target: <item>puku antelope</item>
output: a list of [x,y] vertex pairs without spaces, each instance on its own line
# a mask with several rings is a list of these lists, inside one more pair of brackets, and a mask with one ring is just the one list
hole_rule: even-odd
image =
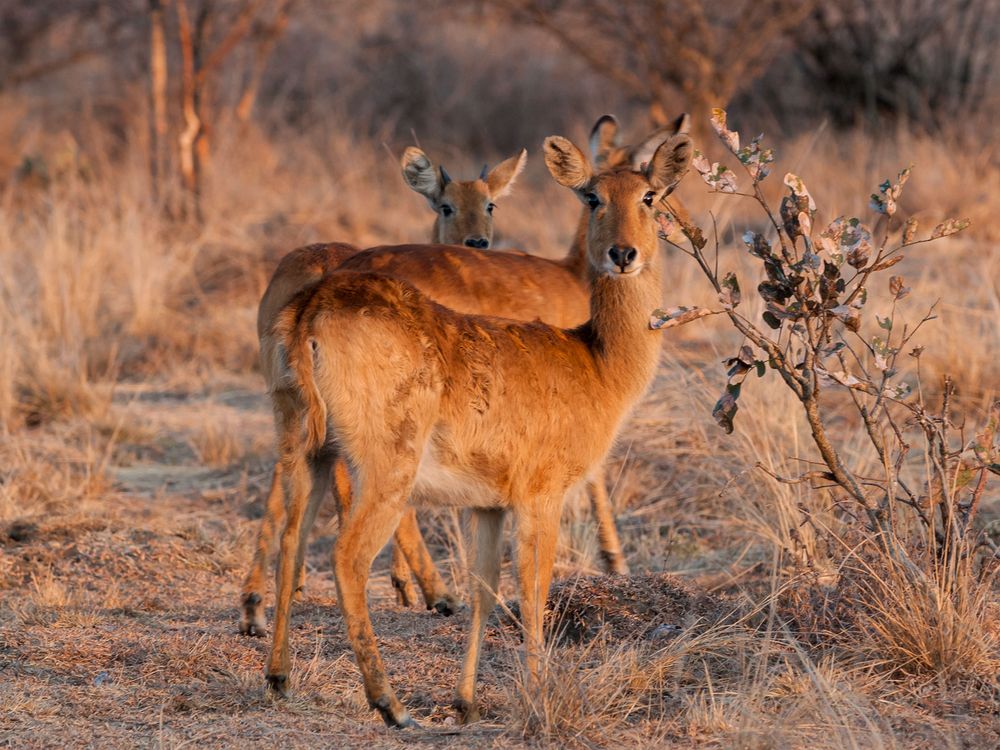
[[[291,252],[280,264],[262,300],[258,320],[258,337],[265,335],[261,324],[274,320],[279,310],[290,298],[351,257],[344,269],[385,273],[407,280],[442,304],[460,312],[526,320],[538,319],[565,328],[585,322],[589,314],[588,279],[585,238],[590,209],[584,207],[569,252],[558,261],[516,252],[488,253],[471,250],[414,245],[377,248],[360,253],[351,245],[314,245]],[[408,558],[428,608],[447,614],[455,610],[458,601],[447,590],[425,547],[412,511],[404,517],[393,550],[391,579],[404,605],[414,598],[407,591],[410,574],[405,562]],[[263,634],[265,627],[262,598],[264,574],[274,534],[284,515],[279,467],[276,467],[253,563],[243,585],[240,629],[242,633]],[[601,169],[644,164],[667,137],[688,132],[689,118],[683,114],[670,126],[656,130],[634,145],[620,145],[618,121],[608,114],[596,121],[589,139],[595,165]],[[603,467],[597,468],[585,487],[597,525],[599,546],[606,571],[621,574],[629,572],[616,528]],[[432,186],[438,175],[422,153],[415,149],[404,154],[402,165],[407,182]],[[347,491],[346,473],[342,464],[335,473],[342,494]],[[504,175],[511,158],[493,170]],[[412,551],[407,559],[399,554],[400,548]],[[449,182],[442,177],[438,187]]]
[[455,702],[465,722],[478,718],[474,693],[486,615],[495,602],[500,570],[502,525],[507,511],[514,516],[516,564],[529,674],[536,676],[543,642],[543,614],[553,567],[558,525],[564,496],[602,462],[621,424],[653,379],[660,347],[658,335],[649,328],[649,314],[659,301],[662,279],[654,211],[688,169],[692,155],[691,139],[684,134],[670,137],[657,148],[641,171],[624,166],[597,174],[577,147],[561,136],[545,139],[545,161],[556,181],[573,190],[590,210],[584,238],[590,283],[590,319],[573,329],[457,313],[436,303],[405,281],[369,272],[336,271],[294,299],[279,315],[264,347],[287,494],[287,522],[282,535],[273,645],[265,668],[269,686],[283,694],[289,675],[289,612],[310,518],[328,489],[332,464],[344,459],[350,467],[351,501],[341,504],[341,527],[332,553],[338,598],[369,702],[390,726],[405,727],[415,724],[390,687],[371,624],[365,590],[371,562],[399,524],[410,500],[472,508],[475,533],[471,627]]
[[[523,150],[490,170],[485,166],[477,179],[468,181],[452,180],[443,166],[435,167],[421,148],[408,147],[400,160],[404,180],[414,191],[425,197],[436,216],[431,232],[430,242],[484,249],[492,244],[494,202],[508,193],[525,165],[527,152]],[[263,296],[258,311],[257,326],[259,341],[269,331],[282,307],[297,293],[315,283],[324,275],[358,252],[360,248],[344,243],[322,243],[293,250],[281,260]],[[392,554],[391,580],[403,605],[411,606],[415,599],[410,578],[411,566],[428,608],[450,615],[459,607],[459,599],[449,592],[425,547],[414,515],[410,512],[402,522]],[[239,632],[250,635],[263,635],[266,628],[263,605],[264,581],[277,530],[285,522],[280,463],[275,466],[251,566],[242,584]],[[341,466],[334,473],[343,493],[348,491],[345,467]],[[400,548],[407,551],[412,561],[400,554]]]

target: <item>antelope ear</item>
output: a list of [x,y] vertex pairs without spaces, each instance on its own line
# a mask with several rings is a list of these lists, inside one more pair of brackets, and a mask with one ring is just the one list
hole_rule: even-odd
[[547,167],[554,178],[561,185],[580,191],[590,183],[593,174],[591,166],[584,155],[572,142],[560,136],[550,136],[544,140],[544,156]]
[[674,134],[688,134],[690,131],[691,119],[689,113],[683,113],[676,118],[672,124]]
[[661,144],[652,155],[645,173],[652,187],[656,190],[662,192],[661,198],[672,191],[687,171],[690,165],[693,153],[693,145],[690,137],[685,134],[678,134],[671,137]]
[[600,166],[604,165],[611,151],[618,147],[618,139],[619,125],[615,117],[609,114],[605,114],[596,121],[590,133],[589,142],[591,157],[594,164]]
[[404,179],[409,187],[416,192],[424,196],[433,205],[440,198],[444,186],[438,172],[427,156],[421,149],[411,146],[405,150],[400,162]]
[[485,178],[491,197],[495,199],[506,195],[511,189],[515,181],[526,165],[527,149],[522,149],[518,155],[507,159],[496,166]]
[[648,165],[657,149],[669,138],[673,135],[673,130],[671,126],[667,126],[656,130],[648,135],[639,143],[632,147],[630,157],[631,166],[634,170],[641,171]]
[[633,169],[642,170],[644,165],[649,163],[657,149],[672,136],[689,133],[690,126],[690,118],[687,113],[683,113],[668,125],[657,129],[648,135],[638,144],[632,147],[631,162]]

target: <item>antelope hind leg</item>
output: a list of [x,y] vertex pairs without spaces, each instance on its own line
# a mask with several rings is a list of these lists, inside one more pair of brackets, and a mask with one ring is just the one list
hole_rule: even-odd
[[390,472],[365,471],[351,511],[343,519],[332,554],[340,604],[348,634],[362,676],[369,705],[378,710],[387,725],[396,728],[417,726],[397,697],[389,684],[371,623],[366,594],[366,587],[372,562],[397,527],[403,514],[416,468],[415,462],[405,484],[397,479],[390,485],[383,477],[403,474],[398,465]]
[[391,547],[391,557],[390,576],[391,584],[396,593],[397,604],[405,608],[413,607],[416,603],[416,591],[412,580],[410,567],[398,543],[394,543]]
[[427,609],[433,610],[448,617],[462,608],[461,599],[450,591],[441,576],[426,546],[417,521],[415,511],[411,508],[405,512],[395,533],[394,560],[400,550],[409,564],[407,577],[411,568],[422,593]]
[[300,454],[289,457],[284,466],[286,493],[286,522],[281,538],[281,545],[276,574],[276,600],[272,646],[266,667],[266,676],[269,687],[281,695],[287,694],[290,667],[289,638],[290,610],[295,587],[301,576],[308,534],[313,524],[318,507],[329,487],[332,467],[335,456],[329,447],[316,456],[308,458]]
[[274,467],[271,485],[266,502],[264,514],[261,520],[252,562],[243,583],[241,593],[239,630],[241,634],[260,637],[266,634],[266,619],[264,613],[263,596],[266,588],[264,582],[267,567],[272,556],[277,529],[283,527],[285,519],[284,497],[282,489],[282,481],[281,464],[279,460]]

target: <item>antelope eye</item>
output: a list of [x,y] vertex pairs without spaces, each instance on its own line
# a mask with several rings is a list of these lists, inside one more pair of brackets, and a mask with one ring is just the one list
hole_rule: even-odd
[[645,194],[642,200],[645,205],[651,207],[653,204],[656,195],[654,191],[650,191]]
[[443,217],[447,217],[451,216],[454,212],[453,207],[447,204],[442,204],[440,207],[440,211]]
[[595,210],[600,204],[599,198],[593,193],[588,193],[585,195],[585,199],[591,210]]
[[489,203],[486,208],[487,213],[491,215],[492,215],[494,210],[496,207],[494,203]]

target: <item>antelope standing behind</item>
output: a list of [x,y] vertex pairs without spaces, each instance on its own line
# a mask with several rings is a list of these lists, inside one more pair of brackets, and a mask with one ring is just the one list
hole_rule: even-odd
[[266,670],[269,686],[284,693],[289,675],[288,616],[310,516],[327,491],[333,462],[344,458],[351,468],[351,506],[342,503],[341,527],[332,553],[339,601],[369,702],[391,727],[415,724],[389,685],[370,621],[365,590],[371,562],[398,525],[410,500],[472,508],[475,531],[472,616],[467,651],[455,701],[465,721],[477,719],[474,691],[486,615],[495,602],[502,553],[501,532],[505,512],[514,515],[516,561],[529,674],[536,675],[543,642],[542,625],[564,495],[603,460],[621,423],[652,381],[660,348],[658,335],[649,329],[649,316],[660,300],[662,277],[654,214],[657,202],[672,190],[691,164],[692,148],[688,135],[675,135],[660,145],[641,171],[622,166],[596,175],[584,155],[566,138],[545,139],[545,163],[557,182],[572,189],[590,209],[585,238],[591,288],[589,321],[573,329],[461,314],[437,304],[405,281],[376,274],[338,271],[295,298],[281,313],[264,347],[288,498],[286,526],[282,535],[274,639]]
[[[485,165],[477,180],[453,181],[443,166],[435,167],[421,149],[409,146],[400,160],[404,179],[413,190],[425,197],[436,216],[431,232],[430,242],[481,249],[488,248],[492,242],[494,202],[508,193],[525,165],[527,154],[525,150],[488,170]],[[358,253],[360,248],[344,243],[321,243],[297,249],[286,255],[279,264],[262,298],[258,311],[257,327],[259,340],[269,331],[282,307],[297,293],[313,284],[348,258]],[[399,549],[407,549],[413,560],[412,566],[428,608],[450,615],[459,607],[459,599],[449,592],[424,545],[415,516],[411,511],[403,520],[392,554],[391,580],[403,606],[411,606],[415,600],[407,558]],[[240,633],[263,636],[266,628],[263,605],[264,582],[276,532],[284,524],[284,499],[282,489],[281,466],[278,462],[274,470],[251,566],[244,579],[241,592]],[[345,466],[335,468],[334,481],[338,483],[341,493],[349,492]]]

